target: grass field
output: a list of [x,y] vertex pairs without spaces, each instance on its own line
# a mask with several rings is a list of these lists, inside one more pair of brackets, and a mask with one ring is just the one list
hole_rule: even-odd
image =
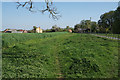
[[5,78],[108,78],[117,77],[118,75],[118,44],[117,40],[113,40],[102,38],[87,34],[67,33],[51,33],[37,34],[39,33],[31,34],[26,33],[24,34],[10,34],[4,33],[6,34],[2,34],[2,47],[2,73],[2,77]]

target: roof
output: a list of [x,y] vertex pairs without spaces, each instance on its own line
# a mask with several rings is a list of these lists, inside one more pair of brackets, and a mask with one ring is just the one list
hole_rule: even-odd
[[37,28],[35,29],[38,30],[36,29],[43,30],[39,27]]

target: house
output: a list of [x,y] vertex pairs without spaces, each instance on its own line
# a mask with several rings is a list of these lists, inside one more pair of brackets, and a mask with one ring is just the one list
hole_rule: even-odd
[[17,33],[28,33],[27,30],[24,30],[21,29],[17,30]]
[[79,33],[86,33],[90,32],[90,29],[86,29],[78,28],[77,31]]
[[22,30],[11,29],[7,29],[3,32],[8,33],[27,33],[27,30],[24,30],[20,29]]
[[16,33],[18,31],[15,29],[7,29],[3,32],[8,33]]
[[23,33],[28,33],[28,31],[26,30],[24,30]]
[[[8,29],[6,29],[5,28],[4,33],[7,33]],[[11,32],[12,31],[8,32],[11,33]]]
[[72,30],[70,29],[68,29],[68,32],[72,33]]
[[8,29],[5,29],[4,32],[8,31]]
[[23,31],[17,31],[14,33],[23,33]]
[[36,27],[36,32],[39,33],[43,33],[43,31],[39,26],[37,29]]

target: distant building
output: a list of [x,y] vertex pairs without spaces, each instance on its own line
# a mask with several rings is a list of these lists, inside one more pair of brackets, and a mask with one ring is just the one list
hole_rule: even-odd
[[8,33],[17,33],[17,30],[15,29],[7,29],[3,32]]
[[37,29],[36,27],[36,32],[39,33],[43,33],[43,31],[39,26]]
[[6,33],[27,33],[27,31],[26,30],[22,30],[21,28],[21,30],[11,29],[7,29],[3,31]]
[[[5,29],[4,32],[6,33],[8,30],[9,29]],[[10,32],[11,32],[11,31],[10,30]]]
[[26,30],[24,30],[23,33],[28,33],[28,31]]
[[78,28],[77,31],[79,33],[89,33],[90,31],[90,29],[86,29]]
[[68,32],[72,33],[72,30],[70,29],[68,29]]
[[14,33],[23,33],[23,31],[17,31]]
[[21,29],[18,29],[20,30],[16,30],[19,31],[25,31]]

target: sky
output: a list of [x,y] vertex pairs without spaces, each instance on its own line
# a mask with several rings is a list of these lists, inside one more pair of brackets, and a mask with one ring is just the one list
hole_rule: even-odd
[[[120,0],[51,0],[54,2],[118,2]],[[15,2],[16,0],[0,0],[3,2]],[[33,0],[31,1],[38,2],[44,2],[44,0]],[[29,0],[18,0],[18,1],[22,2],[27,1]]]
[[[39,12],[29,12],[26,8],[22,8],[16,9],[16,5],[18,5],[14,2],[2,2],[2,30],[5,30],[6,28],[15,29],[24,29],[29,30],[33,28],[33,26],[41,27],[43,29],[50,29],[53,25],[57,25],[58,27],[65,28],[67,26],[74,27],[74,25],[78,24],[82,20],[89,20],[91,16],[92,20],[97,22],[100,18],[101,15],[107,12],[114,10],[118,7],[118,3],[116,2],[54,2],[54,6],[56,6],[62,17],[58,20],[56,21],[51,18],[49,18],[49,16],[48,12],[45,12],[43,15],[42,13],[38,11]],[[40,10],[44,8],[45,4],[44,2],[36,2],[33,4],[36,10]]]

